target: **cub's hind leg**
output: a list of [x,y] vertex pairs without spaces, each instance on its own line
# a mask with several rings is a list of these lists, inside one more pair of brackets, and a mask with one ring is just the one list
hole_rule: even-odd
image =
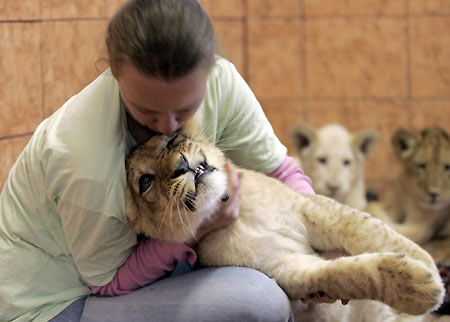
[[342,299],[370,299],[380,301],[402,312],[415,315],[423,314],[439,306],[442,296],[442,285],[429,271],[425,264],[420,261],[412,259],[406,256],[392,253],[374,253],[340,258],[333,260],[325,260],[314,255],[288,254],[284,253],[278,260],[273,260],[261,269],[267,274],[273,277],[288,295],[292,299],[306,298],[309,294],[321,291],[333,298]]

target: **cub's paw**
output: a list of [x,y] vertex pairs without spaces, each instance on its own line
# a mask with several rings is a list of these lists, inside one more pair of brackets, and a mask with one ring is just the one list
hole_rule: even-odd
[[382,287],[382,292],[381,301],[399,310],[399,311],[413,315],[420,315],[430,311],[438,307],[442,302],[444,291],[442,283],[439,277],[421,261],[412,259],[404,255],[392,254],[383,254],[382,259],[377,267]]

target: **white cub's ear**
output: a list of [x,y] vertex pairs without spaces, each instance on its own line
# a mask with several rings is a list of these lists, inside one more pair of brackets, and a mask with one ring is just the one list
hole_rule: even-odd
[[317,135],[315,130],[303,122],[302,124],[294,125],[291,131],[291,138],[295,148],[296,152],[300,155],[304,155],[308,153],[311,149],[317,142]]
[[363,155],[364,159],[366,159],[369,157],[379,138],[379,133],[376,129],[372,129],[364,129],[354,134],[352,140],[352,144],[354,149]]
[[412,130],[405,128],[398,128],[394,133],[391,138],[391,142],[395,153],[397,157],[401,160],[405,159],[409,157],[414,153],[416,149],[420,139],[420,135]]

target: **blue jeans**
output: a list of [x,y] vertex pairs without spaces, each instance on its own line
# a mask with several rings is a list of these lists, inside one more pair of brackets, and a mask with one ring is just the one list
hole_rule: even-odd
[[[123,296],[111,297],[89,296],[83,304],[81,300],[75,302],[57,316],[51,322],[79,321],[84,322],[120,322],[124,321],[187,322],[213,321],[222,322],[250,321],[273,322],[282,322],[293,321],[289,299],[273,279],[253,269],[237,267],[221,267],[219,268],[206,268],[160,280],[145,287]],[[66,311],[78,310],[80,318],[69,320],[65,317]]]

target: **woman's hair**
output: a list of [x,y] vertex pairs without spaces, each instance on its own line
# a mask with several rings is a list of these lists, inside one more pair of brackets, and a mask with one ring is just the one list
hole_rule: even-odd
[[147,75],[167,80],[172,80],[186,75],[198,67],[204,65],[207,69],[213,65],[215,58],[216,43],[213,25],[208,15],[196,0],[129,0],[111,20],[108,26],[105,40],[109,57],[110,67],[115,75],[119,77],[122,64],[129,61],[142,72]]

